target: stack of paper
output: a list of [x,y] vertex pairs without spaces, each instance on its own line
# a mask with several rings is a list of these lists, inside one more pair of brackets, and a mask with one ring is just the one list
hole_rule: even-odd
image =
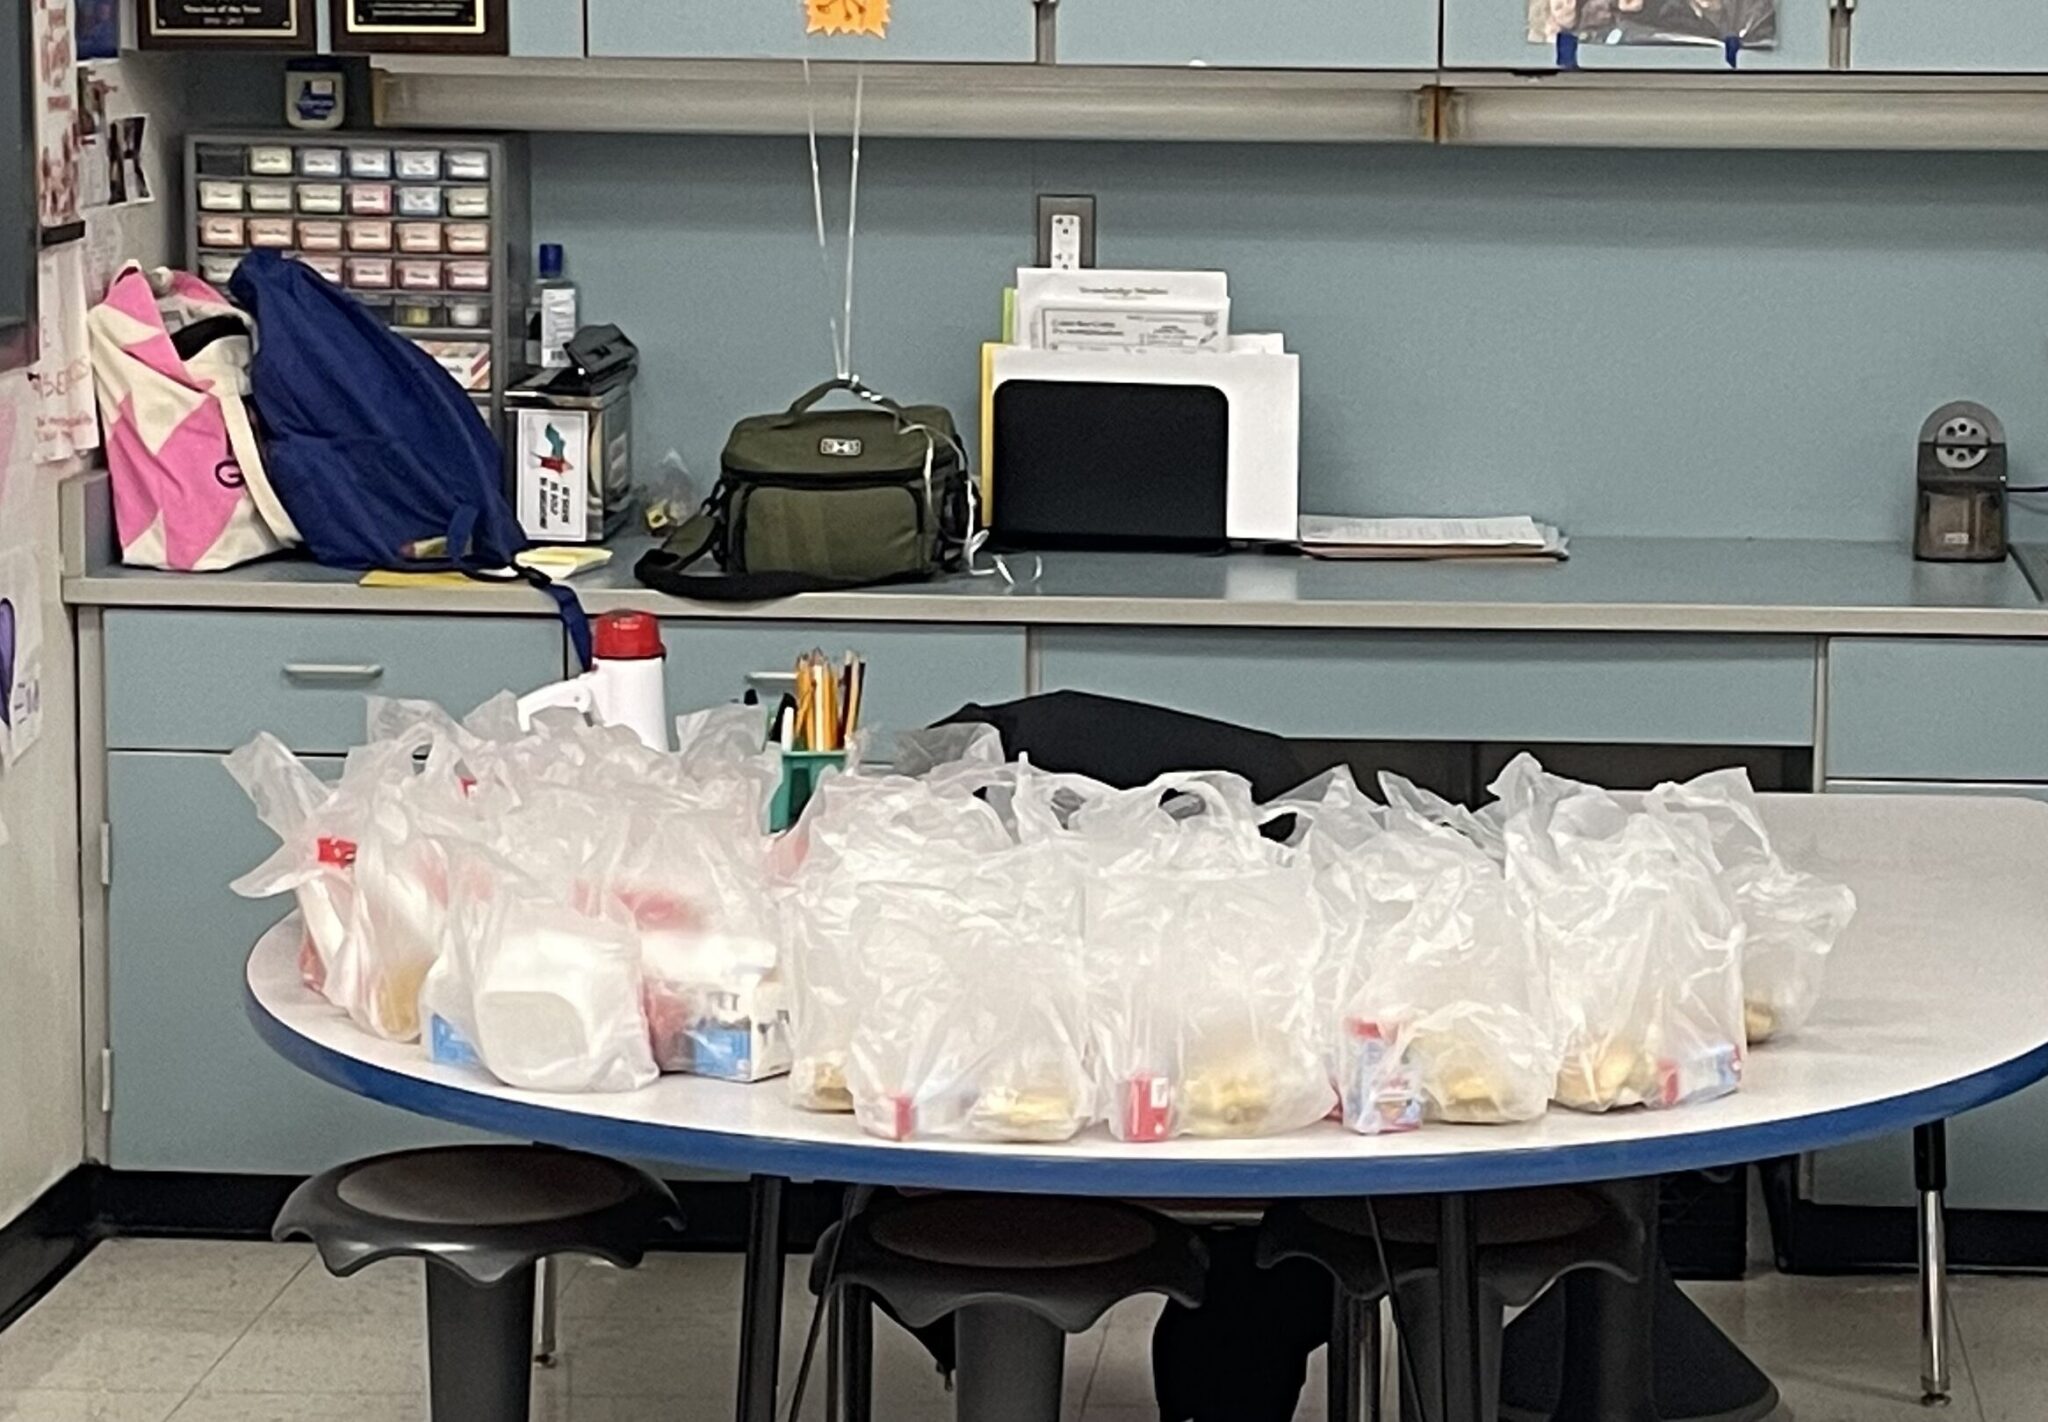
[[1046,350],[1210,353],[1226,351],[1230,342],[1228,281],[1221,271],[1186,271],[1020,268],[1016,290],[1016,344]]
[[1297,533],[1302,551],[1320,558],[1371,559],[1507,558],[1561,560],[1568,556],[1567,540],[1557,527],[1523,516],[1470,519],[1416,518],[1358,518],[1323,515],[1302,515]]

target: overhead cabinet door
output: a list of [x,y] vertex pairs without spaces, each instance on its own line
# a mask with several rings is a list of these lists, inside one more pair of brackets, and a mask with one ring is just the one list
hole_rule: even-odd
[[[1612,0],[1566,0],[1561,11],[1576,15],[1576,66],[1585,70],[1728,70],[1732,37],[1737,70],[1820,70],[1828,67],[1829,0],[1642,0],[1641,7],[1623,14]],[[1541,70],[1558,68],[1566,61],[1545,17],[1561,8],[1547,0],[1532,7],[1530,0],[1443,0],[1443,63],[1450,70]],[[1769,38],[1765,37],[1760,23],[1769,15]]]
[[1861,71],[1953,73],[1961,72],[2048,73],[2048,4],[2034,0],[1858,0],[1851,30],[1851,68]]
[[806,35],[802,0],[587,0],[589,54],[602,57],[727,58],[956,62],[1031,62],[1035,53],[1035,8],[1030,0],[895,0],[886,37]]
[[1060,0],[1055,12],[1057,57],[1061,63],[1112,65],[1189,65],[1339,69],[1432,69],[1436,63],[1438,0],[1273,0],[1251,8],[1237,0]]

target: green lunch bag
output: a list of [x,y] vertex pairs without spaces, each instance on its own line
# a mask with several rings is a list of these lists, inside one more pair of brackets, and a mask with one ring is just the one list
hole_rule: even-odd
[[[834,379],[809,390],[783,412],[745,417],[734,426],[722,454],[720,480],[701,510],[637,563],[634,574],[645,585],[672,595],[715,601],[760,601],[803,593],[925,579],[961,566],[972,520],[966,462],[951,414],[936,405],[901,406],[850,379]],[[811,407],[834,390],[849,390],[868,403],[863,407],[818,411]],[[689,573],[708,554],[723,573]]]

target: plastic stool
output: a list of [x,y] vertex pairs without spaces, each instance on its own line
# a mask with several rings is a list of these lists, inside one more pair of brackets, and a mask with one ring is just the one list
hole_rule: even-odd
[[[954,1317],[957,1356],[956,1415],[963,1422],[1058,1422],[1064,1371],[1064,1335],[1087,1331],[1113,1304],[1141,1293],[1158,1293],[1188,1306],[1200,1304],[1207,1255],[1193,1231],[1149,1210],[1107,1200],[950,1194],[910,1200],[884,1198],[862,1214],[827,1231],[813,1254],[812,1288],[836,1293],[840,1309],[864,1309],[870,1297],[912,1328]],[[863,1400],[856,1398],[846,1410],[864,1416]]]
[[[1393,1288],[1412,1346],[1406,1353],[1416,1368],[1415,1396],[1438,1397],[1437,1201],[1426,1197],[1392,1197],[1379,1200],[1316,1200],[1278,1205],[1269,1212],[1261,1234],[1259,1262],[1268,1267],[1284,1259],[1305,1258],[1325,1266],[1337,1284],[1328,1363],[1330,1422],[1355,1422],[1376,1415],[1377,1313],[1369,1307]],[[1595,1191],[1564,1188],[1477,1194],[1479,1285],[1485,1306],[1478,1353],[1486,1380],[1483,1416],[1496,1416],[1505,1310],[1530,1303],[1563,1276],[1586,1268],[1628,1278],[1642,1247],[1639,1223]],[[1383,1275],[1372,1229],[1375,1211],[1392,1280]]]
[[272,1230],[276,1240],[312,1240],[329,1272],[343,1278],[377,1260],[416,1255],[426,1260],[430,1414],[434,1422],[503,1422],[529,1414],[537,1260],[561,1253],[587,1253],[623,1267],[637,1266],[657,1229],[681,1227],[676,1202],[663,1184],[633,1167],[598,1157],[550,1148],[490,1145],[405,1151],[340,1166],[307,1180],[289,1196]]

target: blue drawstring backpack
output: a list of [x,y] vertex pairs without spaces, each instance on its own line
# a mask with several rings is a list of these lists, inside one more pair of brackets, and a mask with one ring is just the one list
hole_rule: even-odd
[[[450,568],[472,573],[507,567],[529,545],[504,490],[501,449],[467,394],[443,368],[415,344],[393,332],[361,302],[302,263],[261,249],[244,257],[229,282],[229,295],[256,321],[257,341],[251,368],[252,393],[269,481],[316,561],[352,570]],[[581,665],[590,661],[588,625],[572,592],[530,569],[520,575],[555,598]],[[447,558],[423,561],[407,549],[434,538],[446,539]]]

